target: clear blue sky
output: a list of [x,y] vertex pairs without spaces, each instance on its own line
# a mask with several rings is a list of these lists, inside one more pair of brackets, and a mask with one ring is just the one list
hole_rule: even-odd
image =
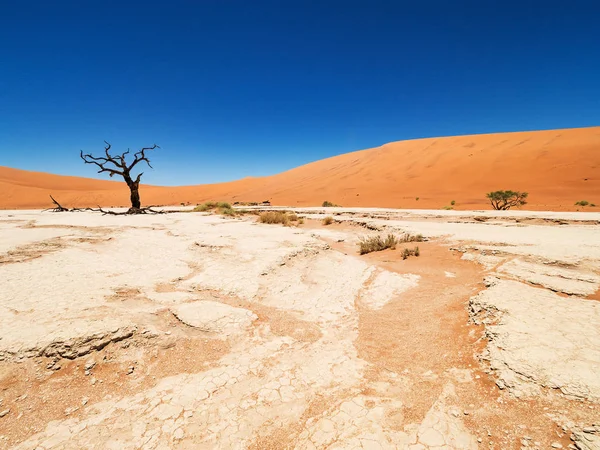
[[120,150],[158,143],[163,149],[154,156],[154,171],[147,170],[143,181],[155,184],[193,184],[272,174],[321,158],[398,140],[433,136],[600,125],[600,1],[485,1],[381,1],[207,0],[185,1],[4,1],[0,7],[0,165],[65,174],[96,176],[94,169],[79,161],[79,150],[101,152],[104,138]]

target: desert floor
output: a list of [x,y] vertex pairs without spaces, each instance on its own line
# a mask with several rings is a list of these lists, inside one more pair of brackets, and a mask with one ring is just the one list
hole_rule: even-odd
[[[1,211],[0,219],[0,447],[24,449],[167,449],[427,449],[503,449],[600,448],[600,213],[417,211],[347,208],[297,208],[306,223],[289,227],[256,223],[255,214],[234,218],[184,212],[163,215],[109,216],[86,212]],[[359,256],[356,246],[362,235],[421,233],[426,242],[402,244],[395,249]],[[417,244],[421,255],[402,260],[401,250]],[[320,223],[325,214],[336,219],[329,227]]]

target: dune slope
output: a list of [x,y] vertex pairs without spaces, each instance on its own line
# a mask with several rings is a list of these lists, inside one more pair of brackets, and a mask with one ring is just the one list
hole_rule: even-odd
[[[349,153],[314,162],[273,176],[209,185],[173,187],[143,186],[141,192],[143,204],[178,204],[184,202],[196,203],[208,200],[251,201],[269,200],[275,205],[305,206],[320,205],[325,199],[345,206],[371,206],[405,208],[442,208],[454,200],[456,209],[488,208],[484,193],[500,189],[522,190],[530,193],[529,209],[566,210],[576,209],[574,203],[582,199],[600,205],[600,127],[433,138],[394,142],[376,148]],[[61,176],[0,167],[0,208],[40,208],[50,206],[48,194],[52,194],[66,206],[127,206],[129,193],[125,185],[121,182]]]

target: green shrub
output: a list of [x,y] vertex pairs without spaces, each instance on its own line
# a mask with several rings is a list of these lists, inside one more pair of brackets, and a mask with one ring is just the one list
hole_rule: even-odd
[[487,192],[486,196],[495,210],[507,210],[514,206],[519,207],[527,203],[526,199],[528,196],[527,192],[512,191],[508,190],[504,191],[501,190],[488,193]]
[[328,216],[324,218],[322,222],[324,226],[331,225],[334,221],[334,219],[330,216]]
[[388,234],[384,240],[380,235],[364,238],[359,241],[359,252],[361,255],[377,251],[381,251],[387,249],[395,249],[399,241],[394,234]]
[[299,225],[304,224],[304,219],[302,218],[301,217],[298,221],[298,223]]
[[322,203],[322,207],[339,207],[342,205],[335,204],[331,202],[327,201],[325,201]]
[[420,197],[416,197],[415,200],[418,201],[419,201]]
[[584,207],[589,205],[589,202],[585,200],[582,200],[577,202],[576,201],[575,206],[580,206]]
[[453,200],[450,202],[451,206],[454,206],[456,202],[454,201],[456,200]]

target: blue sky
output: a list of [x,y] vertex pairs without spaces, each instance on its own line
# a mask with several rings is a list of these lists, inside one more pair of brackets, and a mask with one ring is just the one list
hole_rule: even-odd
[[276,173],[311,161],[396,140],[436,136],[600,125],[600,1],[432,1],[248,1],[208,0],[186,1],[6,1],[0,7],[0,165],[72,175],[96,176],[95,171],[78,160],[79,150],[101,152],[104,138],[116,149],[135,148],[156,143],[163,148],[153,156],[154,169],[143,176],[146,183],[171,185],[209,183]]

